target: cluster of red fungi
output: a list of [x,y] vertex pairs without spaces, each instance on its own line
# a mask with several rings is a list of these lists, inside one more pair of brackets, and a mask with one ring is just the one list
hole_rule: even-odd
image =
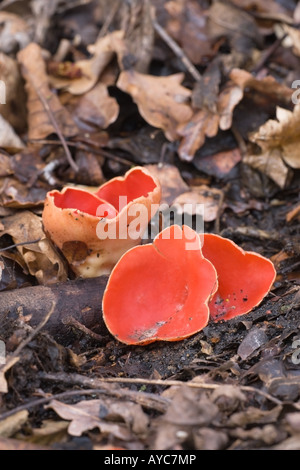
[[[142,204],[147,208],[148,218],[139,230],[142,235],[152,215],[151,208],[153,204],[159,204],[161,197],[161,188],[158,180],[142,167],[136,167],[127,172],[124,177],[114,178],[103,185],[95,192],[66,186],[61,192],[55,190],[48,193],[43,214],[44,229],[50,238],[66,256],[72,269],[78,276],[93,277],[109,273],[109,278],[103,298],[103,316],[106,326],[113,336],[123,343],[144,345],[158,340],[175,341],[188,337],[203,329],[209,321],[228,320],[248,312],[258,305],[271,289],[276,273],[273,263],[257,253],[244,251],[232,241],[213,234],[198,234],[189,227],[174,225],[163,230],[154,240],[152,244],[140,245],[141,237],[133,239],[128,231],[134,219],[134,205]],[[126,232],[116,238],[99,238],[98,223],[103,223],[103,233],[113,229],[118,233],[121,226]],[[119,203],[126,200],[126,204]]]

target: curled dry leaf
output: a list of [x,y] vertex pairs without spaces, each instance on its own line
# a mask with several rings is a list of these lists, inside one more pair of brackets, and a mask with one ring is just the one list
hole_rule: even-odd
[[229,76],[234,83],[240,87],[244,92],[247,87],[264,95],[267,95],[275,101],[282,102],[288,104],[290,104],[293,91],[292,89],[279,82],[272,76],[267,76],[261,79],[257,78],[247,71],[239,68],[234,68],[231,72]]
[[[192,188],[192,191],[186,192],[177,197],[172,204],[178,204],[182,206],[186,206],[185,209],[189,209],[190,213],[194,216],[197,212],[197,205],[203,205],[203,221],[208,222],[214,221],[217,217],[219,210],[220,203],[223,194],[221,190],[214,188],[210,188],[205,185],[200,185],[202,186]],[[188,207],[185,205],[190,205]]]
[[30,33],[29,28],[26,22],[18,15],[4,11],[0,11],[0,16],[1,29],[0,36],[0,50],[5,53],[8,54],[12,53],[19,49],[24,48],[30,41]]
[[43,230],[41,218],[28,211],[23,211],[12,216],[4,218],[1,221],[4,227],[0,235],[8,234],[13,238],[14,244],[28,242],[35,240],[40,240],[33,244],[23,245],[16,247],[23,258],[31,275],[35,276],[40,284],[47,284],[54,283],[58,281],[65,281],[67,278],[67,272],[64,263],[50,241],[46,237]]
[[245,163],[263,172],[272,179],[283,189],[286,185],[290,174],[288,166],[294,169],[300,169],[300,165],[299,142],[300,104],[296,104],[294,108],[293,112],[277,106],[276,114],[277,120],[270,120],[260,127],[257,132],[251,134],[251,141],[259,145],[261,149],[261,153],[257,155],[248,155],[245,159]]
[[0,115],[0,147],[1,147],[9,151],[15,152],[24,148],[24,144],[15,132],[11,125],[5,120],[1,114]]
[[[0,52],[0,78],[5,84],[5,104],[1,104],[1,113],[3,118],[7,120],[12,127],[18,132],[24,131],[26,124],[26,97],[18,66],[16,60]],[[0,94],[0,103],[2,97]]]
[[243,92],[240,87],[231,81],[229,81],[216,99],[216,113],[206,108],[204,108],[194,114],[188,123],[184,123],[178,126],[177,131],[182,138],[178,151],[178,153],[181,159],[187,161],[191,161],[194,157],[196,151],[204,144],[206,137],[215,137],[219,129],[224,130],[231,129],[233,112],[236,105],[243,99]]
[[148,123],[163,130],[166,136],[171,142],[178,138],[177,128],[179,124],[185,123],[192,118],[193,112],[190,106],[187,102],[191,95],[191,91],[180,84],[184,78],[184,74],[178,73],[173,75],[160,77],[143,74],[131,70],[122,72],[118,80],[117,85],[121,90],[130,94],[137,105],[142,116]]
[[133,403],[124,401],[119,402],[109,399],[98,399],[96,400],[85,400],[71,405],[60,402],[56,400],[52,400],[48,407],[54,409],[57,414],[64,419],[71,421],[68,430],[69,434],[75,436],[79,436],[84,432],[96,428],[100,430],[101,434],[113,436],[122,440],[130,440],[133,434],[143,434],[146,430],[148,423],[148,419],[142,410],[141,406]]
[[51,83],[55,88],[60,89],[62,88],[70,93],[74,95],[80,95],[86,93],[93,88],[109,63],[110,63],[116,51],[121,52],[123,45],[123,31],[115,31],[102,37],[94,44],[89,46],[89,52],[94,56],[90,59],[82,60],[75,62],[74,66],[76,66],[79,74],[80,72],[80,77],[76,78],[70,77],[66,78],[58,77],[55,74],[50,76]]
[[94,88],[83,95],[80,100],[74,111],[76,118],[73,119],[78,120],[93,129],[96,127],[103,129],[107,128],[110,124],[114,122],[118,116],[119,112],[119,106],[115,98],[109,96],[106,84],[99,82]]
[[291,26],[285,24],[283,27],[284,32],[287,34],[292,43],[293,47],[293,51],[295,55],[300,56],[300,31],[297,29]]
[[22,74],[26,82],[26,89],[28,96],[27,104],[28,110],[28,135],[29,139],[41,139],[45,138],[56,131],[46,110],[40,98],[42,96],[49,107],[53,116],[57,123],[63,135],[70,138],[78,133],[78,129],[67,110],[62,106],[58,98],[50,89],[48,84],[48,80],[45,63],[42,54],[41,48],[36,43],[30,43],[27,47],[18,53],[18,60],[21,67]]
[[165,164],[162,166],[155,164],[151,165],[145,165],[145,167],[151,174],[155,178],[157,178],[160,183],[162,192],[161,203],[164,204],[172,205],[174,201],[180,194],[185,193],[189,190],[189,187],[182,178],[180,172],[176,166],[168,164]]
[[222,41],[216,41],[208,26],[207,10],[204,10],[196,0],[185,0],[181,1],[167,1],[164,6],[168,14],[166,24],[166,30],[180,45],[191,61],[195,64],[200,64],[205,63],[207,59],[215,56]]

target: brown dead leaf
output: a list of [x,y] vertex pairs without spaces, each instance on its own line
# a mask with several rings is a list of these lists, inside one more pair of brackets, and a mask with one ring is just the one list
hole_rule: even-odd
[[285,187],[290,175],[288,166],[294,169],[300,169],[299,138],[300,108],[300,104],[296,104],[294,108],[293,112],[283,108],[277,107],[276,115],[277,120],[269,120],[250,136],[251,141],[260,146],[262,152],[258,155],[248,155],[245,159],[245,163],[263,172],[277,183],[281,188]]
[[24,144],[15,132],[9,123],[5,120],[1,114],[0,115],[0,147],[1,147],[9,151],[14,152],[20,150],[24,148]]
[[300,219],[300,204],[298,204],[291,210],[286,214],[286,220],[288,223],[295,219],[296,218]]
[[299,57],[300,55],[300,31],[297,29],[291,26],[284,24],[283,27],[284,32],[287,34],[292,43],[293,47],[293,51],[295,55]]
[[0,14],[1,31],[0,32],[0,50],[6,54],[13,53],[18,50],[27,46],[30,41],[30,31],[28,26],[25,20],[24,20],[18,15],[4,11],[1,11]]
[[177,167],[173,165],[167,164],[162,166],[154,164],[152,165],[147,165],[145,166],[152,175],[158,179],[161,185],[162,191],[161,203],[163,204],[166,203],[171,206],[176,198],[181,194],[186,192],[189,190],[189,186],[183,180]]
[[274,101],[290,104],[293,91],[292,89],[279,82],[272,76],[267,76],[261,79],[257,78],[250,73],[243,69],[236,68],[231,71],[230,75],[230,79],[244,91],[245,91],[246,87],[256,91],[263,95],[267,95]]
[[[107,86],[100,82],[94,88],[83,95],[79,101],[74,111],[76,118],[76,120],[81,122],[90,129],[98,128],[105,129],[118,118],[119,110],[119,106],[115,98],[109,96]],[[81,128],[80,122],[79,124]]]
[[0,436],[3,437],[10,437],[20,430],[24,423],[26,423],[29,414],[27,410],[22,410],[5,419],[0,421]]
[[195,165],[197,169],[211,175],[221,179],[227,176],[231,171],[241,160],[241,154],[240,149],[236,148],[232,150],[223,151],[213,155],[203,156],[199,156],[199,158],[196,158]]
[[236,6],[230,2],[224,2],[219,0],[215,0],[208,12],[209,18],[208,26],[210,37],[220,38],[221,37],[227,38],[233,51],[231,54],[233,63],[243,65],[251,55],[252,50],[263,41],[255,20],[249,13]]
[[36,444],[44,446],[49,446],[57,442],[61,443],[67,440],[67,434],[68,422],[64,421],[44,420],[39,428],[33,428],[30,434],[26,440],[32,444]]
[[42,205],[45,199],[46,193],[46,189],[34,186],[29,187],[25,184],[19,181],[13,177],[8,177],[6,178],[0,178],[0,202],[3,207],[8,208],[18,208],[26,209],[36,207]]
[[213,137],[217,134],[219,125],[219,116],[205,109],[198,112],[191,118],[187,124],[185,123],[177,127],[177,132],[182,138],[178,151],[180,158],[185,161],[191,161],[194,157],[196,151],[204,144],[206,137]]
[[102,435],[114,436],[122,440],[130,440],[132,437],[132,433],[140,434],[144,433],[148,424],[148,419],[142,410],[141,406],[133,403],[123,401],[119,403],[114,400],[108,399],[99,399],[95,400],[85,400],[72,405],[62,403],[54,399],[46,408],[52,408],[62,418],[71,421],[68,430],[69,434],[75,436],[80,436],[82,433],[95,428],[98,428]]
[[218,41],[214,36],[210,34],[210,30],[208,24],[208,18],[207,11],[195,0],[181,0],[180,2],[176,1],[167,1],[164,5],[168,15],[165,27],[168,32],[180,45],[191,61],[195,64],[202,64],[206,63],[208,59],[213,57],[217,54],[219,47],[223,41]]
[[74,95],[80,95],[86,93],[93,88],[109,63],[110,63],[116,51],[120,54],[123,46],[123,37],[124,33],[121,31],[115,31],[102,37],[94,44],[88,47],[89,52],[94,55],[91,59],[79,60],[74,65],[80,72],[81,76],[77,78],[71,77],[58,77],[55,75],[50,75],[51,85],[58,89],[63,89]]
[[41,218],[28,211],[23,211],[12,216],[4,218],[1,221],[4,227],[0,235],[8,234],[12,237],[15,243],[22,243],[36,240],[40,240],[33,244],[23,245],[16,247],[23,258],[31,275],[35,276],[40,284],[51,284],[59,281],[63,281],[67,279],[67,271],[62,259],[52,245],[50,241],[44,234]]
[[[176,390],[170,405],[165,414],[157,419],[157,431],[155,439],[154,448],[160,450],[169,449],[185,441],[189,441],[192,437],[193,431],[205,426],[209,426],[218,413],[218,407],[201,391],[183,386]],[[185,432],[181,438],[182,431]]]
[[232,124],[232,118],[234,109],[243,97],[243,91],[235,84],[231,81],[229,81],[222,90],[217,98],[217,108],[215,113],[207,108],[204,108],[196,113],[189,121],[178,126],[177,131],[179,135],[183,137],[178,150],[179,155],[182,160],[189,161],[193,160],[195,153],[205,142],[206,137],[215,137],[220,127],[221,130],[229,130]]
[[26,109],[26,97],[24,87],[16,60],[0,52],[0,80],[5,83],[5,104],[0,104],[0,110],[3,118],[7,120],[12,127],[19,133],[25,130],[27,114]]
[[28,110],[28,139],[42,139],[53,133],[57,133],[46,110],[39,96],[42,96],[49,107],[58,126],[64,136],[69,137],[76,135],[79,131],[73,120],[68,112],[61,104],[58,98],[50,89],[48,83],[48,77],[46,73],[46,68],[41,49],[36,43],[30,43],[27,47],[18,53],[18,61],[21,66],[22,74],[26,82],[26,89],[28,96],[27,104]]
[[[203,219],[205,222],[209,222],[214,221],[217,217],[219,211],[220,201],[222,197],[222,191],[218,189],[214,188],[210,188],[207,186],[203,185],[201,186],[192,188],[192,191],[186,192],[178,196],[173,202],[174,205],[179,203],[180,207],[189,204],[191,216],[196,214],[196,208],[198,204],[204,206]],[[185,206],[185,210],[187,209]]]
[[142,116],[147,122],[155,127],[163,129],[166,137],[171,141],[177,140],[178,135],[177,128],[179,124],[187,123],[192,117],[193,111],[187,102],[191,95],[191,91],[181,85],[184,76],[181,72],[173,75],[160,77],[143,74],[131,70],[122,72],[118,80],[117,85],[121,90],[130,94],[137,105]]

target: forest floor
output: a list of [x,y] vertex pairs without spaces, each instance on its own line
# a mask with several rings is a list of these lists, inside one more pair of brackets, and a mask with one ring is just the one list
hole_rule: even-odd
[[[300,4],[293,0],[235,0],[222,2],[205,0],[79,1],[4,0],[0,5],[0,81],[5,84],[6,104],[0,106],[0,449],[64,449],[195,450],[300,449],[300,105],[298,101],[300,73]],[[256,252],[273,261],[278,274],[271,290],[258,307],[249,313],[226,321],[211,322],[201,331],[184,340],[172,342],[159,341],[143,346],[122,344],[109,333],[102,321],[101,300],[108,277],[84,280],[76,279],[66,260],[44,233],[41,217],[47,192],[69,185],[92,189],[138,165],[146,168],[161,181],[163,202],[170,204],[204,203],[204,230],[231,239],[245,250]],[[58,303],[48,303],[54,291]]]

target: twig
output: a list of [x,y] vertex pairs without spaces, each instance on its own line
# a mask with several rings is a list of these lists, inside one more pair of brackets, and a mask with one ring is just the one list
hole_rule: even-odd
[[42,329],[49,319],[53,312],[55,307],[55,303],[53,302],[52,301],[52,305],[49,311],[45,316],[43,320],[40,323],[29,335],[29,336],[22,341],[13,353],[8,356],[6,363],[2,366],[0,366],[0,371],[6,371],[16,363],[22,350],[29,344],[37,333]]
[[112,6],[109,13],[107,15],[98,35],[97,40],[98,40],[106,35],[110,26],[112,23],[120,7],[120,0],[115,0],[115,2]]
[[[96,149],[93,147],[80,144],[76,142],[71,142],[69,141],[65,144],[70,147],[74,147],[79,150],[92,152],[92,153],[103,156],[104,158],[109,159],[128,166],[133,166],[136,164],[135,163],[122,157],[110,154],[110,153],[102,149]],[[53,145],[61,145],[61,142],[55,140],[47,139],[31,139],[28,141],[34,143],[39,142],[37,143],[48,145],[46,144]]]
[[[126,384],[158,385],[167,387],[172,386],[186,386],[192,388],[214,390],[223,386],[223,384],[210,383],[188,382],[173,380],[152,379],[138,378],[96,378],[92,379],[76,374],[53,374],[41,373],[41,376],[46,379],[53,381],[76,384],[80,384],[82,386],[86,385],[98,387],[105,383]],[[268,393],[254,387],[239,385],[240,390],[260,395],[269,400],[277,405],[282,405],[282,402]]]
[[262,56],[257,64],[251,71],[252,73],[257,74],[265,65],[269,60],[274,53],[280,46],[285,38],[288,36],[285,33],[282,37],[277,39],[262,55]]
[[78,166],[74,161],[71,154],[69,149],[66,143],[66,141],[58,125],[51,109],[47,101],[39,90],[35,85],[33,80],[32,83],[39,98],[44,108],[47,113],[52,124],[58,136],[65,151],[66,156],[69,164],[76,173],[80,170]]
[[102,341],[106,338],[105,337],[94,332],[85,326],[77,320],[71,316],[67,316],[63,321],[63,325],[74,327],[86,335],[97,341]]
[[202,77],[200,73],[192,63],[184,52],[178,45],[170,36],[165,29],[161,27],[157,21],[153,17],[153,24],[154,28],[157,33],[166,43],[175,54],[179,58],[193,78],[198,82],[202,82]]
[[79,395],[100,394],[106,393],[103,389],[88,389],[84,390],[75,390],[64,392],[46,397],[37,399],[19,406],[13,409],[3,413],[0,416],[0,422],[5,419],[19,412],[24,410],[28,410],[37,406],[43,405],[54,399],[61,399]]
[[[141,383],[147,385],[175,386],[180,386],[184,385],[191,388],[195,388],[213,390],[217,389],[223,386],[223,384],[217,384],[190,382],[186,382],[174,380],[151,379],[135,378],[102,378],[98,380],[109,383],[127,383],[134,384]],[[239,385],[239,388],[243,391],[247,392],[256,393],[268,399],[278,405],[282,405],[281,401],[269,394],[261,390],[254,387],[246,386]]]
[[20,246],[34,244],[39,242],[40,240],[41,242],[41,238],[38,239],[30,241],[17,243],[4,248],[0,248],[0,252],[6,251],[14,248]]

